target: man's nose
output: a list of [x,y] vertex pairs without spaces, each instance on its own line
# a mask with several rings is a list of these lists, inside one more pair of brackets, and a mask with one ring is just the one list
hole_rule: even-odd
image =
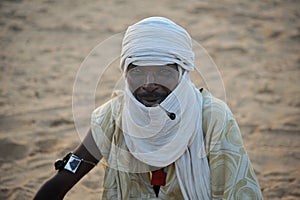
[[145,79],[146,77],[145,82],[145,84],[154,83],[155,81],[155,76],[151,73],[147,73]]
[[156,90],[158,87],[158,85],[154,83],[145,83],[142,88],[146,91],[148,92],[152,92]]
[[143,89],[149,92],[152,92],[157,89],[158,85],[157,87],[157,84],[155,84],[155,78],[154,74],[150,73],[147,73],[146,77],[144,78],[146,78],[143,86]]
[[148,73],[146,77],[144,78],[146,78],[143,86],[143,89],[147,91],[148,92],[152,92],[157,89],[157,84],[155,84],[155,79],[152,73]]

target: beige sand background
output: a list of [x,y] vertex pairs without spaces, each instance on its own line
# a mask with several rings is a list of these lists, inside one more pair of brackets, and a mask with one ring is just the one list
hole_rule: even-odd
[[[227,0],[223,1],[211,0],[202,1],[162,0],[141,1],[135,0],[129,1],[121,0],[101,1],[91,0],[87,1],[73,0],[14,0],[8,1],[1,0],[0,5],[0,140],[0,199],[31,199],[43,182],[54,173],[53,162],[75,148],[80,141],[74,125],[72,113],[72,91],[77,71],[84,59],[93,48],[102,41],[112,35],[124,31],[126,27],[146,17],[158,15],[168,17],[187,29],[193,38],[203,46],[214,60],[223,78],[226,91],[226,100],[239,122],[245,145],[252,161],[265,199],[300,199],[300,193],[300,153],[300,109],[300,66],[299,48],[300,32],[300,3],[296,0],[282,1],[278,0],[250,1]],[[103,172],[100,165],[75,186],[65,199],[100,199]],[[114,84],[115,76],[105,75],[104,79],[107,85],[97,93],[97,105],[106,100]]]

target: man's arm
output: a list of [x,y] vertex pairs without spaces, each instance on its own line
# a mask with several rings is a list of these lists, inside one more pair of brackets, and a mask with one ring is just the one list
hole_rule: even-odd
[[[64,169],[60,171],[46,182],[39,190],[33,200],[45,200],[49,199],[54,200],[63,199],[66,193],[86,174],[95,166],[85,162],[82,162],[79,167],[75,174]],[[94,163],[98,163],[102,156],[98,148],[95,143],[90,130],[87,135],[83,142],[79,145],[73,153],[80,158]]]

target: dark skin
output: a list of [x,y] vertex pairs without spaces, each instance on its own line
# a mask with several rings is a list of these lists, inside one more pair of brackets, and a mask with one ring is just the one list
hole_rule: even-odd
[[[95,167],[93,165],[82,162],[75,174],[66,170],[62,170],[57,173],[46,182],[39,190],[33,200],[58,200],[63,199],[66,193],[86,174]],[[98,148],[95,143],[94,139],[92,138],[91,131],[89,131],[83,142],[77,147],[73,153],[80,158],[96,163],[98,163],[102,156]],[[89,146],[88,150],[85,146]]]
[[[152,79],[156,79],[151,76],[151,74],[155,71],[157,67],[155,66],[144,66],[146,67],[141,67],[149,73],[149,80],[147,80],[141,85],[132,91],[135,98],[143,104],[148,107],[161,103],[171,92],[176,86],[178,82],[178,76],[173,79],[169,81],[165,81],[161,84],[153,83]],[[178,72],[178,68],[176,64],[169,64],[167,66]],[[137,68],[137,66],[130,64],[127,69],[127,71]],[[129,81],[128,79],[129,86],[133,85],[134,84]]]
[[[82,162],[79,167],[75,174],[64,169],[58,172],[46,182],[42,186],[39,190],[33,200],[59,200],[63,199],[67,192],[84,176],[91,170],[94,168],[94,165]],[[144,104],[146,106],[152,106],[163,101],[169,94],[171,90],[159,84],[145,82],[142,86],[138,87],[133,93],[137,100]],[[82,159],[93,162],[93,163],[97,163],[101,160],[102,156],[93,138],[90,130],[89,130],[84,140],[73,152],[77,156]],[[173,80],[175,81],[168,87],[174,89],[177,84],[178,80]],[[128,65],[128,70],[137,66],[132,65]],[[171,67],[177,70],[177,65],[171,65]],[[149,66],[150,71],[153,66]]]

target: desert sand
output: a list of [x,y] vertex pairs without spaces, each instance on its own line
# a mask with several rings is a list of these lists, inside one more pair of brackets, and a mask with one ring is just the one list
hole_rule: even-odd
[[[2,1],[0,3],[0,122],[0,199],[32,199],[35,193],[46,180],[55,173],[53,162],[75,148],[81,141],[74,124],[72,109],[72,94],[77,72],[90,51],[97,45],[114,34],[121,33],[130,25],[144,18],[152,16],[163,16],[169,18],[187,29],[194,40],[201,44],[213,59],[221,75],[226,93],[226,101],[237,119],[242,133],[244,144],[252,162],[265,199],[300,199],[300,193],[300,78],[300,62],[299,51],[300,29],[299,19],[300,15],[300,4],[298,0],[282,1],[278,0],[254,1],[227,0],[223,1],[211,0],[200,1],[192,0],[183,1],[175,0],[128,1],[122,0],[101,1],[57,0],[28,1],[20,0]],[[65,199],[100,199],[103,181],[103,171],[100,163],[96,168],[80,181],[67,195]],[[116,72],[110,72],[102,77],[102,89],[97,89],[96,100],[97,106],[107,100],[120,73],[116,68]]]

